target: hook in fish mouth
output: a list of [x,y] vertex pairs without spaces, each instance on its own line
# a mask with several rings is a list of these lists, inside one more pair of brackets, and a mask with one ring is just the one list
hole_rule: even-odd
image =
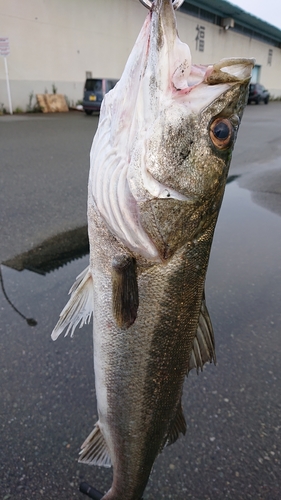
[[[146,8],[151,9],[152,9],[153,3],[154,0],[140,0],[140,1]],[[183,4],[184,0],[173,0],[172,3],[175,10],[176,10]]]

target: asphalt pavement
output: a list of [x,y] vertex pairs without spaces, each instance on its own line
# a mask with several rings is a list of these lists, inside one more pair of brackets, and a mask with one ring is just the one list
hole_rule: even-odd
[[41,114],[5,116],[0,117],[1,169],[1,237],[0,256],[1,262],[10,257],[31,249],[46,239],[68,230],[87,225],[86,209],[87,197],[87,184],[89,168],[89,155],[91,144],[98,124],[98,116],[87,117],[83,114],[78,112],[65,114],[45,115]]
[[[50,334],[67,299],[67,293],[75,278],[88,265],[86,205],[90,147],[99,117],[86,117],[83,113],[72,112],[67,114],[43,115],[20,115],[0,117],[0,210],[1,233],[0,247],[1,277],[0,304],[0,433],[0,498],[7,500],[56,499],[67,500],[87,498],[78,492],[80,481],[86,481],[104,492],[111,486],[111,470],[77,464],[79,447],[95,425],[96,417],[91,324],[77,331],[73,338],[60,338],[55,342],[51,341]],[[281,308],[281,261],[280,256],[281,218],[281,103],[246,107],[234,153],[225,195],[214,239],[207,279],[206,297],[216,336],[217,366],[209,365],[198,376],[192,372],[185,383],[183,403],[187,424],[187,434],[165,450],[157,460],[144,496],[144,500],[246,500],[280,500],[281,496]]]

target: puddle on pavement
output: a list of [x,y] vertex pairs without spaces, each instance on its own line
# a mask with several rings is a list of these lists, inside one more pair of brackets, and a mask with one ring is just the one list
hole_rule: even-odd
[[[277,161],[271,163],[269,167],[259,172],[254,172],[250,175],[242,176],[239,181],[239,185],[243,188],[251,190],[253,201],[259,205],[281,216],[281,170],[280,168],[281,160],[277,158]],[[271,168],[274,166],[275,164],[275,168]]]
[[[281,301],[280,216],[253,203],[250,190],[239,188],[236,177],[228,184],[215,235],[207,278],[207,301],[215,331],[218,366],[209,365],[199,377],[192,373],[185,384],[183,402],[188,428],[186,436],[164,451],[157,461],[144,497],[148,500],[174,498],[181,499],[184,491],[189,491],[191,499],[213,497],[226,498],[226,492],[231,488],[230,498],[238,498],[246,492],[244,498],[261,498],[262,492],[273,500],[279,498],[274,485],[281,481],[281,448],[280,425],[281,393],[280,389],[281,329],[280,305]],[[77,464],[78,449],[97,419],[92,358],[92,326],[88,325],[75,332],[73,339],[63,337],[51,342],[50,334],[67,300],[67,293],[78,274],[88,265],[86,228],[82,228],[75,234],[62,235],[31,251],[3,263],[2,269],[1,314],[0,362],[1,366],[1,408],[0,425],[3,431],[0,470],[4,498],[30,499],[43,496],[51,500],[59,497],[63,500],[83,498],[78,491],[79,482],[85,480],[103,492],[111,485],[111,471]],[[30,326],[25,318],[32,318],[36,325]]]
[[42,275],[61,267],[72,261],[88,254],[89,250],[89,244],[88,239],[87,226],[86,226],[62,233],[54,237],[49,238],[40,245],[27,252],[5,261],[2,264],[18,271],[29,270]]

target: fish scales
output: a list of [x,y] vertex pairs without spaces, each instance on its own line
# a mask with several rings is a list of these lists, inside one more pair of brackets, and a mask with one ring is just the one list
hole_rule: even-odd
[[214,335],[205,300],[204,285],[214,231],[224,192],[231,156],[247,97],[248,86],[254,61],[250,59],[227,59],[206,67],[192,65],[189,48],[179,40],[172,0],[140,1],[151,8],[119,82],[106,96],[102,105],[98,129],[92,145],[88,193],[88,219],[90,250],[90,265],[77,279],[71,290],[71,296],[52,334],[54,340],[65,330],[72,335],[77,325],[81,326],[93,316],[95,380],[99,421],[81,447],[80,461],[93,465],[113,466],[113,483],[103,500],[141,500],[155,459],[165,446],[174,442],[187,431],[181,403],[182,390],[185,376],[193,368],[200,370],[207,361],[215,361]]
[[[165,266],[161,265],[147,267],[138,266],[138,281],[140,293],[140,304],[137,318],[130,329],[116,334],[116,328],[111,315],[100,314],[94,324],[94,332],[98,330],[102,339],[102,344],[94,356],[103,357],[106,368],[105,383],[108,393],[108,408],[104,416],[100,407],[99,416],[100,425],[105,427],[109,426],[114,436],[115,447],[117,451],[114,461],[116,480],[114,487],[123,494],[122,498],[139,498],[147,481],[155,457],[164,446],[179,407],[184,378],[188,370],[188,365],[194,334],[197,327],[206,270],[213,224],[196,243],[180,250]],[[100,286],[104,293],[99,293],[95,299],[95,303],[99,311],[112,311],[111,270],[110,259],[104,259],[104,251],[92,265],[103,270]],[[91,235],[99,245],[99,229]],[[127,429],[128,437],[124,442],[124,429]],[[105,242],[103,227],[101,239]],[[141,484],[137,479],[140,474],[142,478]],[[112,253],[116,254],[117,248]]]

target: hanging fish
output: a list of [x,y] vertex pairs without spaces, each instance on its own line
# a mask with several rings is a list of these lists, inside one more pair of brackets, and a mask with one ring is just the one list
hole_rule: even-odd
[[155,459],[166,445],[174,443],[181,433],[185,435],[186,425],[181,403],[182,388],[186,374],[193,368],[202,369],[204,363],[215,360],[214,336],[205,300],[204,285],[213,235],[224,192],[232,153],[244,107],[247,102],[248,86],[254,61],[250,59],[226,59],[209,66],[192,66],[189,47],[178,39],[174,8],[181,4],[183,0],[140,0],[150,9],[119,83],[103,100],[98,129],[91,148],[88,205],[88,220],[90,247],[90,265],[78,278],[71,290],[71,296],[52,334],[54,340],[65,330],[72,335],[77,325],[87,323],[93,313],[95,381],[99,419],[82,447],[80,462],[97,465],[113,466],[113,485],[103,500],[139,500],[144,492]]

